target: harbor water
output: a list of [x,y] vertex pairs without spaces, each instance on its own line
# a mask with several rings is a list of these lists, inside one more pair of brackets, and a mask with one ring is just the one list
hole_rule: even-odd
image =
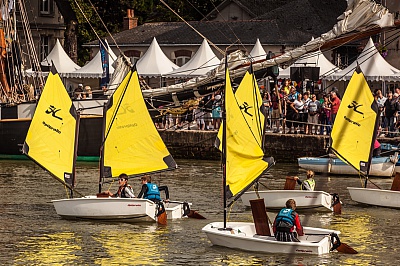
[[[158,184],[169,186],[170,199],[191,202],[194,209],[207,218],[206,220],[184,219],[169,221],[166,226],[159,226],[154,223],[132,223],[83,220],[64,220],[57,215],[51,201],[67,196],[64,187],[43,170],[31,161],[0,161],[0,265],[395,265],[400,260],[399,243],[399,224],[400,210],[360,205],[351,200],[346,186],[361,186],[360,177],[316,175],[317,189],[339,194],[343,206],[341,216],[330,213],[299,213],[304,226],[328,228],[341,231],[341,241],[356,249],[360,253],[352,255],[335,252],[321,256],[273,254],[240,251],[211,245],[201,228],[212,221],[222,221],[223,217],[221,196],[222,192],[221,185],[222,181],[219,161],[178,160],[179,169],[154,176]],[[77,189],[85,195],[97,193],[98,187],[98,163],[77,163]],[[262,185],[272,189],[283,189],[286,175],[298,174],[303,179],[306,174],[294,164],[277,164],[261,180]],[[251,212],[239,201],[230,209],[228,221],[252,221]],[[391,179],[373,179],[381,188],[390,188]],[[129,179],[137,195],[141,186],[138,179]],[[110,189],[115,191],[118,184],[113,184]],[[276,214],[269,213],[270,219]]]

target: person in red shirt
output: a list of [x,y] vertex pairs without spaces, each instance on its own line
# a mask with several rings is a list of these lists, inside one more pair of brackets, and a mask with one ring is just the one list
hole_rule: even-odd
[[333,126],[339,107],[341,102],[341,101],[338,97],[335,91],[331,91],[330,95],[331,109],[331,122]]
[[273,230],[275,237],[277,241],[288,242],[300,242],[296,236],[304,236],[303,228],[300,222],[299,216],[295,211],[296,207],[296,203],[294,199],[289,199],[286,203],[286,207],[281,210],[276,217],[273,224]]

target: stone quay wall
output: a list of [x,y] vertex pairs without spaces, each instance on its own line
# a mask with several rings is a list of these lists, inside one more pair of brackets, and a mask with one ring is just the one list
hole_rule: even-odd
[[[307,156],[323,156],[327,154],[327,147],[329,147],[329,136],[294,134],[288,134],[266,133],[265,138],[265,148],[267,156],[273,156],[277,162],[293,163],[297,163],[297,158]],[[178,131],[160,130],[160,134],[173,157],[177,159],[191,159],[214,160],[221,160],[220,153],[213,145],[217,135],[216,131],[181,130]],[[382,142],[398,145],[400,138],[379,138],[379,142]]]

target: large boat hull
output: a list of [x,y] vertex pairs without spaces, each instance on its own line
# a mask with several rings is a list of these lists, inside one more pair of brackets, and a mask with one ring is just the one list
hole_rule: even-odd
[[[56,210],[57,214],[64,218],[73,219],[83,219],[106,220],[110,220],[115,221],[119,220],[128,221],[156,221],[157,204],[149,200],[136,198],[107,198],[92,196],[87,196],[80,198],[53,200],[52,201]],[[183,217],[183,211],[182,204],[176,203],[166,203],[165,206],[167,214],[167,219],[175,219]]]
[[[338,158],[331,158],[309,157],[302,157],[298,159],[298,163],[299,167],[304,169],[311,170],[318,173],[326,173],[342,175],[359,175],[358,171]],[[369,175],[371,176],[390,177],[394,174],[396,160],[393,160],[389,157],[376,157],[372,158]]]
[[202,228],[213,245],[221,246],[230,248],[256,252],[271,253],[302,254],[310,254],[317,255],[329,253],[332,246],[330,235],[332,233],[340,234],[341,232],[317,228],[304,227],[305,236],[300,236],[299,238],[300,242],[282,242],[278,241],[272,236],[260,236],[256,234],[254,223],[236,222],[228,223],[226,227],[230,230],[220,230],[223,226],[223,222],[215,222],[208,224]]
[[318,211],[322,211],[329,212],[333,211],[333,200],[332,195],[326,192],[322,191],[314,191],[292,190],[266,190],[268,191],[263,191],[253,192],[255,191],[245,192],[241,197],[242,201],[244,205],[250,207],[250,200],[258,198],[257,194],[258,192],[259,197],[264,199],[266,209],[280,209],[284,207],[288,199],[294,199],[296,202],[296,209]]
[[352,200],[360,203],[377,206],[392,208],[400,208],[400,192],[398,191],[379,189],[363,188],[347,187]]

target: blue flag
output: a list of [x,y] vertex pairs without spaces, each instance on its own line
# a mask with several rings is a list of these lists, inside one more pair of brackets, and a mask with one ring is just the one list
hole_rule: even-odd
[[100,86],[107,86],[109,82],[110,77],[109,76],[109,55],[107,51],[107,49],[110,49],[105,39],[104,40],[100,40],[99,43],[100,51],[101,55],[102,69],[103,70],[101,78]]

